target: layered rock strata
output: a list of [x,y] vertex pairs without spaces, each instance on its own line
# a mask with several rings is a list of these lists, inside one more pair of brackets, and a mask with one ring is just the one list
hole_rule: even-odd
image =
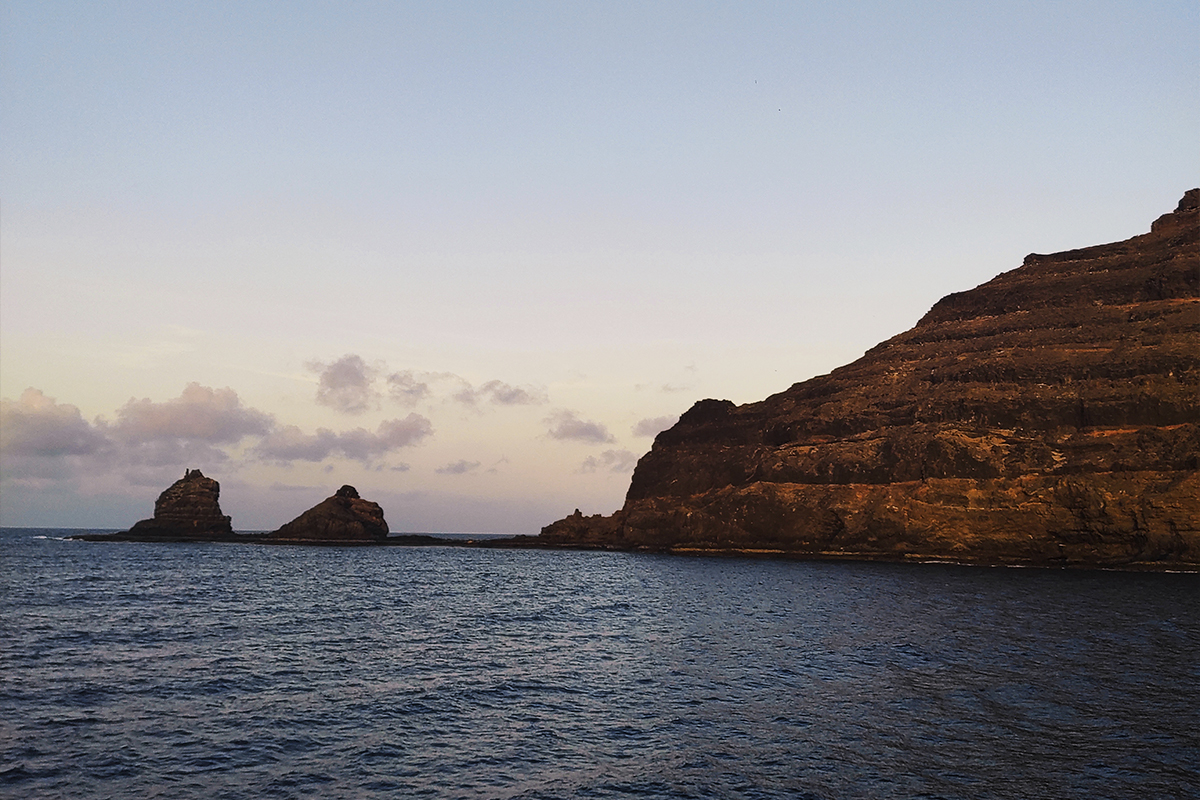
[[362,499],[354,487],[345,484],[336,493],[267,536],[265,541],[278,542],[337,544],[363,544],[382,543],[387,538],[389,530],[381,507],[376,503]]
[[849,365],[753,404],[702,399],[661,435],[637,465],[623,508],[609,517],[573,515],[547,526],[537,538],[542,545],[702,551],[757,551],[827,558],[934,559],[999,564],[1192,567],[1200,563],[1200,262],[1199,190],[1192,190],[1146,234],[1120,242],[1047,255],[1031,254],[1020,267],[967,292],[952,294],[939,301],[914,328],[882,343]]
[[137,522],[128,532],[114,535],[120,538],[136,540],[213,540],[236,537],[232,529],[230,517],[222,513],[219,503],[220,487],[216,480],[206,477],[197,469],[187,469],[183,477],[161,493],[156,502],[153,517]]

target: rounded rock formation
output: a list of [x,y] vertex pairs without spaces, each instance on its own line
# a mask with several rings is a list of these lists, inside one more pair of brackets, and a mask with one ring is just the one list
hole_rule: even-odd
[[389,530],[381,507],[376,503],[362,499],[354,487],[345,484],[336,493],[267,536],[265,541],[316,544],[370,544],[382,542],[387,537]]

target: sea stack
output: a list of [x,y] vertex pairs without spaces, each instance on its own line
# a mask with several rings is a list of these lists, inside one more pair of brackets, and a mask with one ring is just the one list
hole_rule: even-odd
[[387,538],[389,530],[381,507],[376,503],[362,499],[353,486],[344,485],[336,493],[267,536],[265,541],[314,544],[372,544],[381,542]]
[[1167,569],[1200,567],[1200,190],[1193,189],[1146,233],[1121,242],[1026,258],[1022,266],[969,291],[949,295],[937,303],[914,328],[880,344],[855,362],[753,404],[702,399],[661,435],[637,465],[623,508],[609,517],[575,514],[544,528],[538,540],[545,545],[688,551],[756,551],[819,558],[951,560],[965,563]]
[[230,517],[222,514],[219,504],[220,487],[216,480],[204,476],[199,469],[187,469],[183,477],[163,492],[156,501],[153,518],[139,521],[122,537],[131,539],[210,540],[234,536]]

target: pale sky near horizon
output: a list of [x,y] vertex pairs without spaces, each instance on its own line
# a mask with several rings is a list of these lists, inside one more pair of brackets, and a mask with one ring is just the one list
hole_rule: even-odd
[[1200,178],[1200,4],[1187,2],[99,3],[1,1],[0,13],[0,525],[122,528],[150,515],[156,495],[193,466],[222,482],[222,505],[239,530],[274,529],[348,482],[382,505],[392,530],[530,532],[574,510],[609,513],[621,505],[633,466],[660,430],[701,397],[751,402],[853,360],[874,344],[911,327],[937,299],[1019,266],[1024,256],[1123,239],[1144,231]]

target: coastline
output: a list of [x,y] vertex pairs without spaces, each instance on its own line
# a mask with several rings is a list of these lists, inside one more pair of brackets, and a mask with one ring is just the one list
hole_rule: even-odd
[[1186,574],[1200,574],[1200,563],[1183,561],[1141,561],[1117,562],[1087,561],[1077,559],[1009,560],[970,558],[944,553],[902,553],[890,554],[837,550],[808,551],[773,548],[704,547],[693,544],[657,547],[642,545],[623,546],[613,543],[575,543],[547,542],[534,535],[485,535],[481,538],[468,534],[397,534],[373,541],[288,539],[269,538],[268,533],[236,533],[229,535],[156,537],[133,535],[126,531],[110,533],[84,533],[62,537],[70,540],[96,542],[170,543],[174,544],[207,543],[318,547],[444,547],[457,548],[629,553],[711,558],[752,558],[766,560],[885,563],[894,564],[945,564],[970,567],[1063,570],[1089,570]]

